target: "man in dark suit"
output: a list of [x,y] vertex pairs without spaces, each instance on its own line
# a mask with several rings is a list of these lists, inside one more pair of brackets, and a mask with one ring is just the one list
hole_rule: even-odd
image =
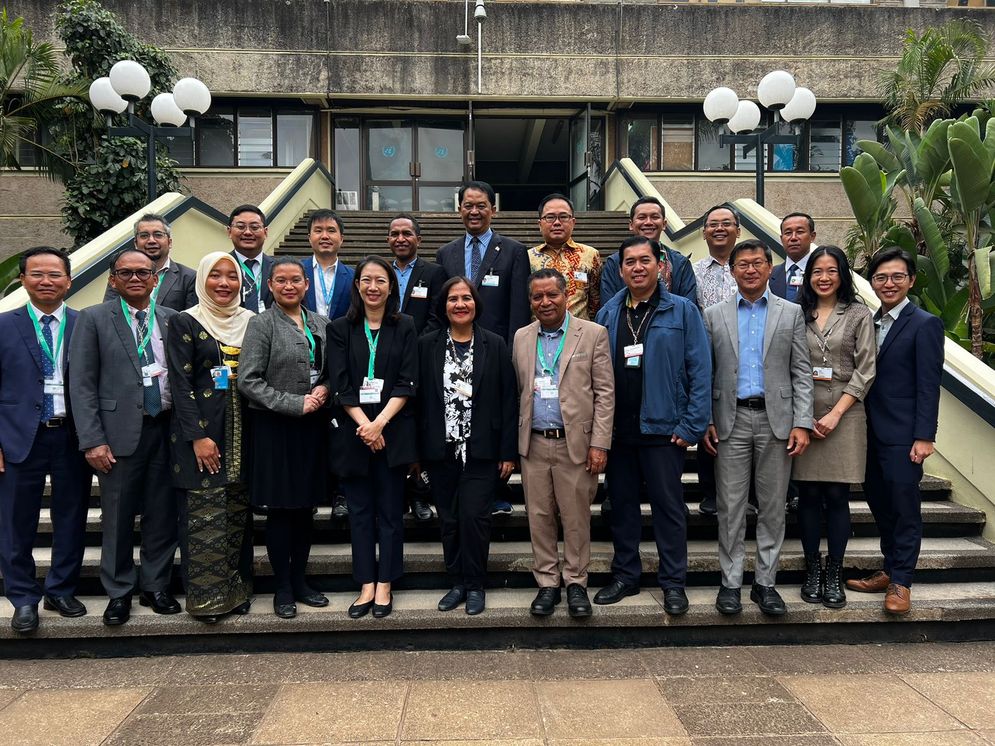
[[[197,304],[196,287],[196,271],[172,260],[170,254],[172,246],[171,227],[167,220],[161,215],[153,213],[146,213],[134,225],[134,238],[135,248],[149,256],[153,260],[158,278],[154,296],[157,306],[170,308],[177,311],[183,311]],[[107,301],[119,297],[109,283],[102,300]]]
[[907,614],[911,607],[911,586],[922,538],[921,498],[919,484],[923,474],[923,462],[934,450],[944,352],[944,334],[941,320],[914,305],[906,297],[915,282],[916,262],[912,256],[899,248],[886,248],[873,257],[868,268],[868,277],[882,305],[875,315],[878,348],[876,385],[871,388],[865,400],[868,429],[868,454],[864,486],[880,535],[884,569],[862,579],[847,581],[847,588],[862,592],[886,592],[884,611],[893,614]]
[[488,183],[480,181],[471,181],[461,187],[458,194],[460,215],[467,233],[438,249],[436,260],[445,270],[448,277],[460,275],[470,278],[481,294],[483,313],[477,321],[481,326],[502,336],[511,344],[517,330],[529,323],[528,279],[530,268],[526,247],[519,242],[496,233],[490,226],[494,214],[495,192]]
[[307,310],[325,316],[330,320],[344,316],[349,306],[354,271],[339,259],[338,253],[345,238],[341,218],[331,209],[321,209],[310,213],[308,223],[308,239],[314,255],[301,261],[309,285],[302,304]]
[[439,293],[447,278],[445,270],[436,263],[419,258],[417,253],[421,242],[421,228],[416,218],[408,214],[398,214],[390,223],[386,242],[394,258],[392,265],[398,280],[402,311],[414,318],[416,331],[420,336],[423,332],[433,330],[439,326],[436,309]]
[[233,245],[232,254],[239,263],[242,273],[242,299],[241,306],[256,313],[261,312],[270,307],[274,301],[268,285],[268,280],[273,258],[263,253],[263,246],[268,234],[265,215],[259,207],[247,203],[234,208],[229,217],[228,235]]
[[797,302],[809,254],[816,237],[814,218],[804,213],[795,212],[787,215],[782,219],[780,227],[780,239],[786,254],[785,261],[773,269],[769,284],[772,293],[791,302]]
[[[79,446],[100,481],[102,534],[100,578],[110,599],[102,619],[109,627],[126,623],[130,616],[131,598],[138,585],[141,603],[162,614],[180,613],[180,606],[168,591],[177,542],[177,500],[172,484],[168,450],[171,402],[164,342],[173,309],[159,308],[150,300],[156,281],[151,258],[131,248],[116,255],[110,266],[111,282],[120,298],[80,311],[70,347],[74,373],[69,382],[72,411],[77,427]],[[141,567],[137,572],[133,559],[133,535],[135,515],[141,513]]]
[[[69,259],[65,251],[45,246],[30,248],[20,257],[20,280],[30,299],[26,306],[0,315],[0,562],[6,595],[15,610],[10,624],[15,633],[30,633],[39,627],[37,604],[44,596],[44,606],[68,617],[85,616],[87,608],[74,597],[83,557],[86,511],[92,474],[80,452],[64,388],[69,371],[68,348],[78,314],[63,303],[71,284]],[[33,553],[46,475],[51,475],[51,517],[53,528],[51,564],[43,589],[36,579]]]

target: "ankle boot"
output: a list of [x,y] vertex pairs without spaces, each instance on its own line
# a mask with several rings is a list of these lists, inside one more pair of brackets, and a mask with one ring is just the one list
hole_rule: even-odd
[[843,581],[842,560],[827,555],[825,574],[825,585],[822,600],[823,605],[829,608],[842,608],[847,604]]
[[817,552],[815,554],[805,554],[806,572],[806,578],[801,588],[800,593],[802,600],[809,603],[818,603],[822,602],[824,589],[821,559],[821,554]]

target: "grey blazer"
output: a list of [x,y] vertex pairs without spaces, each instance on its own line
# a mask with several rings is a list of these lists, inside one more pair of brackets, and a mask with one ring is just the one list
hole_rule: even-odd
[[[158,307],[167,307],[179,312],[190,308],[199,302],[196,293],[196,272],[192,269],[180,264],[174,260],[170,260],[170,266],[160,279],[160,287],[156,297]],[[118,298],[117,292],[108,285],[103,298],[104,302]]]
[[[290,416],[302,416],[305,395],[311,391],[308,344],[305,336],[292,320],[275,303],[269,309],[249,320],[239,358],[239,392],[248,399],[250,408],[263,409]],[[315,363],[319,371],[317,384],[327,384],[325,344],[328,319],[315,313],[306,313],[307,325],[315,340]]]
[[[118,299],[80,310],[70,344],[69,353],[73,363],[73,375],[69,380],[71,404],[81,451],[107,444],[115,456],[130,456],[136,451],[142,430],[144,395],[140,363],[134,334],[128,321],[122,312]],[[169,308],[157,307],[155,317],[159,331],[165,344],[169,322],[176,312]],[[166,359],[159,363],[166,367]]]
[[[786,441],[792,428],[813,428],[813,382],[805,324],[800,306],[789,302],[770,293],[763,347],[765,401],[768,418],[774,437]],[[713,393],[712,420],[721,441],[728,438],[732,431],[736,415],[737,383],[739,356],[738,344],[737,294],[704,310],[704,320],[711,342],[713,358]]]

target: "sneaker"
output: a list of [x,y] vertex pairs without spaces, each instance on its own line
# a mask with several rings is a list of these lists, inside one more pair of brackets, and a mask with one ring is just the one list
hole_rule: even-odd
[[503,500],[497,500],[493,502],[492,512],[492,516],[497,517],[506,517],[511,516],[513,511],[510,502]]

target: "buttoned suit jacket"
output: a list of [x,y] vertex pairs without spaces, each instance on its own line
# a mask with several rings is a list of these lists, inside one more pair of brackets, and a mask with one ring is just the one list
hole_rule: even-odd
[[[764,396],[767,416],[774,436],[785,441],[794,427],[811,429],[813,425],[813,380],[805,324],[800,306],[770,294],[768,304],[763,349]],[[739,363],[738,294],[704,310],[704,319],[711,343],[713,357],[712,418],[720,440],[726,440],[732,432],[736,416],[737,380]]]
[[[561,414],[563,419],[569,458],[576,464],[585,463],[591,446],[608,450],[611,445],[615,400],[613,366],[607,329],[600,325],[571,315],[560,360],[559,397]],[[538,337],[540,322],[536,321],[517,331],[513,348],[513,360],[518,382],[519,403],[518,446],[520,455],[528,457],[533,415],[533,395]]]
[[[136,452],[142,429],[144,401],[143,381],[135,336],[128,319],[123,312],[118,299],[80,310],[69,348],[74,373],[69,379],[69,393],[81,451],[107,444],[115,456],[129,456]],[[155,321],[165,346],[170,320],[177,312],[170,308],[156,307]],[[168,361],[164,359],[159,363],[166,367]]]
[[[167,307],[179,312],[188,309],[199,303],[196,293],[196,271],[173,260],[170,260],[170,266],[159,279],[159,289],[156,295],[156,301],[157,307]],[[108,284],[102,301],[116,300],[120,295]]]
[[[426,332],[435,330],[441,326],[436,311],[436,305],[441,288],[447,279],[446,271],[438,264],[419,257],[412,268],[401,304],[401,312],[411,316],[415,323],[416,333],[420,335]],[[419,285],[427,288],[427,298],[413,298],[413,289]]]
[[772,294],[785,299],[787,298],[786,272],[784,263],[774,266],[769,282],[769,288]]

